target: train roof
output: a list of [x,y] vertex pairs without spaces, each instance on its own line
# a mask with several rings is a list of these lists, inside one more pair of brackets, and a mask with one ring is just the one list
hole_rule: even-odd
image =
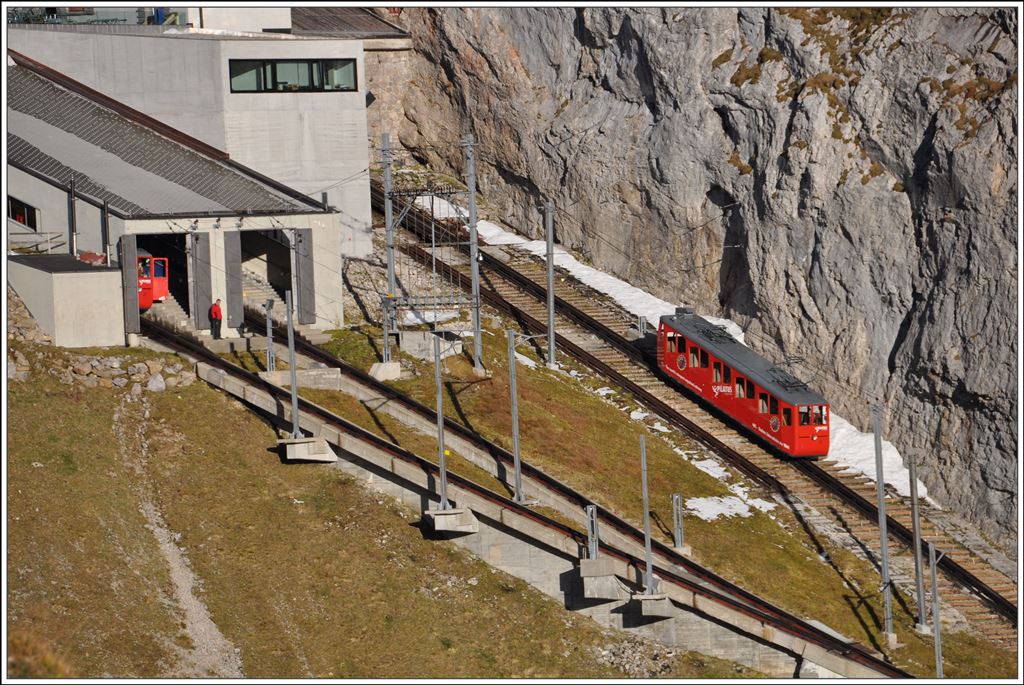
[[688,308],[679,308],[674,315],[661,316],[661,322],[724,362],[736,372],[747,377],[779,399],[791,405],[828,404],[827,400],[787,371],[760,356],[732,336],[722,327],[714,324],[694,313]]

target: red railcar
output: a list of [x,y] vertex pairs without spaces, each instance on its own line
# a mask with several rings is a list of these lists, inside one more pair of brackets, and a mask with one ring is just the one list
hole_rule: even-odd
[[827,401],[789,373],[759,356],[720,327],[693,313],[692,309],[684,307],[676,310],[676,314],[662,317],[659,324],[657,350],[659,367],[669,376],[716,407],[745,429],[783,453],[796,457],[819,457],[827,454],[829,445],[829,406]]
[[144,311],[150,308],[154,302],[163,302],[169,296],[168,275],[168,258],[156,257],[140,251],[137,262],[139,297],[139,309]]

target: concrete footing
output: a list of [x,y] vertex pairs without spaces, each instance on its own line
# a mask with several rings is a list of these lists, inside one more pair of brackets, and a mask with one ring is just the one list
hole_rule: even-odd
[[635,594],[634,599],[639,602],[642,616],[649,617],[671,618],[676,612],[670,599],[665,594]]
[[369,375],[377,381],[399,380],[401,375],[401,366],[399,362],[377,362],[372,365],[369,371]]
[[437,532],[479,533],[479,522],[471,510],[464,508],[440,509],[423,511],[423,517],[430,523],[432,531]]
[[673,546],[673,550],[686,557],[692,557],[692,549],[690,545],[685,543],[679,547]]
[[[340,386],[341,370],[336,368],[318,368],[314,369],[296,369],[296,380],[299,388],[308,388],[338,390]],[[265,371],[257,373],[260,378],[280,387],[290,386],[290,370],[279,370],[271,372]]]
[[440,353],[442,359],[452,356],[463,354],[463,345],[461,337],[455,333],[448,331],[402,331],[400,333],[399,345],[402,351],[416,358],[427,361],[433,361],[434,357],[433,345],[435,337],[441,337],[441,348]]
[[284,450],[284,456],[287,461],[298,461],[331,463],[336,462],[338,458],[332,449],[323,438],[300,438],[296,439],[278,440],[278,446]]
[[615,574],[615,566],[611,558],[600,558],[594,559],[581,559],[579,568],[583,584],[583,594],[586,599],[618,600],[622,598],[622,589],[618,579]]

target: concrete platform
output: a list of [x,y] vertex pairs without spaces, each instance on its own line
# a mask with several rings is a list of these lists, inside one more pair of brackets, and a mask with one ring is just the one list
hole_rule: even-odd
[[[296,369],[296,380],[299,388],[306,388],[336,390],[340,389],[341,370],[336,368],[318,368],[314,369]],[[290,370],[278,370],[270,372],[266,371],[257,373],[260,378],[280,387],[285,387],[291,384]]]
[[400,331],[399,346],[402,351],[416,358],[427,361],[434,361],[434,338],[441,337],[441,359],[462,354],[463,344],[461,337],[455,333],[443,330],[435,331],[404,331]]
[[668,618],[675,616],[677,612],[672,604],[671,600],[664,594],[653,594],[649,595],[640,593],[632,597],[640,603],[642,616]]
[[423,511],[423,518],[431,522],[433,532],[479,533],[479,522],[471,510],[466,508],[443,510],[439,509]]
[[330,463],[337,462],[338,458],[333,450],[323,438],[299,438],[297,439],[287,439],[278,441],[279,448],[284,447],[284,458],[288,461],[296,461]]
[[372,365],[369,371],[369,375],[377,381],[399,380],[401,376],[401,366],[399,362],[377,362]]

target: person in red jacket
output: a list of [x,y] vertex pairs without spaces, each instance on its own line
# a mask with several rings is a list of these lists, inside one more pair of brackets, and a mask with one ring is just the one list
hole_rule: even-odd
[[211,321],[213,339],[221,339],[221,333],[222,313],[220,305],[221,300],[217,299],[210,309],[209,313],[209,317]]

